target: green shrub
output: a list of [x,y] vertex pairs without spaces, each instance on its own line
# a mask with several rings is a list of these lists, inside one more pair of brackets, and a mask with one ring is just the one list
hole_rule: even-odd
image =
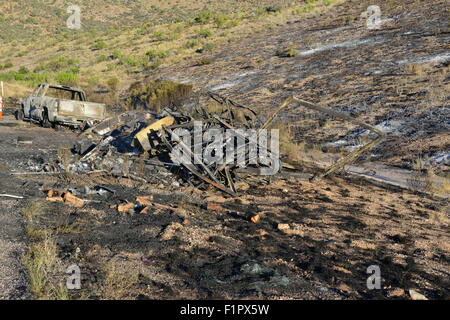
[[14,66],[13,65],[12,63],[8,61],[9,62],[7,62],[0,68],[3,69],[8,69]]
[[99,50],[107,48],[108,45],[107,44],[105,41],[96,41],[93,46],[92,49],[97,50]]
[[198,30],[197,35],[204,38],[207,38],[212,36],[212,32],[208,29],[204,28],[202,28]]
[[205,24],[209,22],[213,17],[215,15],[210,11],[205,10],[198,12],[194,19],[194,20],[196,23]]
[[47,74],[31,73],[20,73],[12,71],[11,71],[4,73],[0,73],[0,80],[3,81],[16,81],[21,82],[25,84],[29,87],[34,87],[38,84],[44,82],[49,82],[49,77]]
[[202,48],[202,50],[201,48],[202,52],[210,52],[214,49],[215,45],[212,43],[205,43]]
[[142,61],[134,57],[125,55],[120,58],[119,64],[125,65],[133,67],[137,67],[142,65]]
[[152,49],[152,50],[147,51],[145,54],[148,59],[148,60],[152,61],[156,59],[157,58],[165,58],[168,54],[168,52],[166,51],[164,51]]
[[19,75],[20,74],[28,74],[29,72],[28,68],[27,68],[23,66],[18,70]]
[[231,28],[236,26],[239,25],[239,22],[235,20],[230,20],[226,22],[225,25],[226,28]]
[[99,56],[95,59],[96,63],[100,63],[108,60],[108,56],[104,54],[103,54]]
[[166,35],[163,31],[161,31],[157,30],[152,33],[152,37],[155,38],[155,39],[160,41],[165,39]]
[[111,55],[113,59],[120,59],[124,55],[121,51],[116,49],[116,50],[113,51]]
[[194,40],[190,40],[186,41],[184,47],[188,49],[191,49],[198,46],[199,45],[199,41],[196,39],[192,39]]
[[217,27],[223,27],[228,20],[229,18],[225,15],[221,14],[223,15],[217,15],[214,19],[214,23],[215,23]]
[[50,61],[43,65],[40,65],[35,69],[37,73],[37,71],[41,71],[46,70],[54,72],[59,72],[67,69],[71,67],[77,67],[79,63],[79,60],[77,59],[72,58],[68,58],[64,56],[53,56]]
[[114,70],[117,66],[119,64],[113,63],[108,63],[106,66],[108,71]]
[[55,79],[59,84],[63,85],[72,86],[76,85],[78,81],[78,75],[71,72],[62,72],[55,75]]

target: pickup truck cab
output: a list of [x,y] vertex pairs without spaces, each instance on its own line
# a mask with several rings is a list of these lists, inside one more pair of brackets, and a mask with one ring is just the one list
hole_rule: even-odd
[[57,124],[62,124],[80,128],[87,124],[92,125],[105,119],[106,117],[106,105],[98,103],[88,102],[85,92],[83,90],[66,86],[55,85],[51,85],[47,83],[43,83],[38,85],[31,95],[22,100],[22,108],[18,111],[17,116],[18,120],[28,120],[38,122],[45,127],[55,126]]

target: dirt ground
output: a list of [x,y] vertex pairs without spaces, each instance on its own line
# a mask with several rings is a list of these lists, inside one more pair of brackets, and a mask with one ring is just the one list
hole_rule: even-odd
[[[66,298],[79,299],[410,299],[408,290],[413,289],[431,299],[449,299],[449,261],[448,202],[403,190],[378,187],[365,180],[343,176],[336,176],[314,183],[293,178],[265,180],[251,179],[239,183],[240,196],[236,197],[226,196],[215,190],[203,192],[193,188],[170,188],[102,176],[10,175],[22,171],[37,159],[50,159],[77,137],[68,130],[56,131],[13,120],[12,109],[7,109],[6,116],[0,123],[0,145],[1,177],[0,192],[24,196],[21,200],[0,199],[3,208],[1,219],[9,221],[8,228],[2,231],[0,244],[2,253],[0,287],[14,286],[15,291],[4,298],[29,298],[31,289],[27,270],[21,263],[21,256],[37,242],[39,230],[47,232],[56,246],[56,260],[46,276],[46,286],[57,288],[66,282],[66,267],[75,264],[81,268],[82,290],[69,290]],[[61,190],[71,189],[85,199],[93,200],[81,208],[45,201],[46,194],[41,190],[44,185]],[[136,196],[153,196],[153,201],[168,207],[155,207],[145,214],[117,212],[116,207],[125,201],[136,202]],[[381,267],[382,290],[369,290],[366,285],[368,276],[367,269],[371,264]],[[108,195],[92,195],[84,193],[85,187],[104,186],[116,192]],[[37,208],[31,220],[20,214],[32,205]],[[34,144],[17,144],[17,137],[29,137]],[[260,222],[254,223],[245,218],[248,214],[260,216]],[[4,239],[21,247],[9,249]],[[33,298],[45,298],[50,296],[34,294]],[[6,265],[13,269],[2,271]]]

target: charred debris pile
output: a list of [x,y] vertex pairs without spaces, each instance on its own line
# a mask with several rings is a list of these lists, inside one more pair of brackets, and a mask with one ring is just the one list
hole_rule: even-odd
[[[276,136],[265,130],[269,123],[261,126],[254,111],[247,107],[220,95],[209,92],[208,99],[223,107],[220,112],[214,114],[198,104],[188,113],[175,108],[162,108],[156,111],[129,111],[107,119],[97,125],[86,130],[79,135],[79,139],[72,150],[70,160],[60,161],[59,165],[63,171],[75,174],[84,174],[94,172],[104,172],[113,176],[130,178],[141,182],[176,186],[191,185],[202,188],[208,184],[226,193],[234,195],[236,193],[235,182],[239,175],[266,175],[279,173],[281,166],[278,147],[274,143]],[[258,161],[264,157],[264,161]]]

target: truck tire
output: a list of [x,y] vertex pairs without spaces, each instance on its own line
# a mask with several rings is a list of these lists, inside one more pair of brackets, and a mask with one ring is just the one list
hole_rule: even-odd
[[23,121],[24,117],[24,113],[22,109],[18,110],[17,110],[15,114],[16,116],[16,120]]
[[41,122],[42,127],[47,128],[51,128],[52,125],[48,117],[48,113],[46,109],[43,113],[43,118]]

